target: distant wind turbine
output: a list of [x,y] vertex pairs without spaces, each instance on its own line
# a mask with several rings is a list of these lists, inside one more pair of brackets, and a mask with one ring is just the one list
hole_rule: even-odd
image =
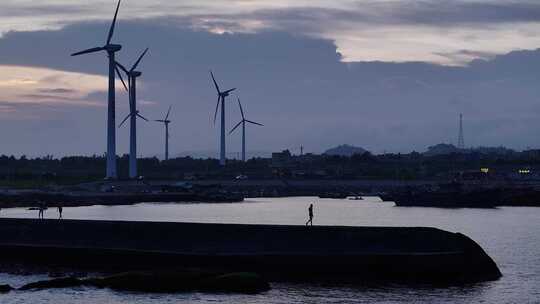
[[225,98],[233,91],[237,89],[235,88],[224,91],[221,91],[216,81],[212,71],[210,71],[212,79],[218,94],[218,98],[215,112],[214,117],[214,125],[216,120],[217,116],[218,109],[221,102],[221,121],[220,154],[220,165],[224,166],[226,163],[226,156],[225,133]]
[[101,47],[96,47],[71,54],[71,56],[75,56],[102,51],[106,51],[109,59],[109,69],[108,100],[107,138],[107,158],[106,179],[117,179],[116,148],[115,107],[115,53],[121,50],[122,46],[117,44],[111,44],[111,40],[113,36],[116,22],[121,0],[118,1],[118,2],[113,20],[109,30],[108,36],[105,45]]
[[[145,121],[149,121],[141,115],[137,109],[137,105],[136,84],[137,78],[141,76],[142,72],[135,70],[149,49],[147,48],[139,57],[130,70],[127,70],[124,66],[117,62],[116,64],[128,77],[128,85],[130,112],[121,123],[119,126],[120,128],[130,117],[130,144],[129,167],[129,177],[133,179],[138,177],[137,168],[137,133],[136,128],[137,116]],[[121,74],[117,69],[118,76],[122,79]]]
[[156,120],[154,121],[164,123],[165,127],[165,160],[168,160],[169,158],[169,141],[168,143],[169,137],[169,131],[168,126],[170,122],[172,121],[168,120],[172,106],[170,106],[164,119],[160,120]]
[[248,123],[256,125],[263,126],[262,124],[252,121],[248,120],[245,118],[243,109],[239,98],[238,97],[238,102],[241,114],[242,120],[228,133],[230,134],[234,132],[241,124],[242,126],[242,161],[245,162],[246,160],[246,123]]

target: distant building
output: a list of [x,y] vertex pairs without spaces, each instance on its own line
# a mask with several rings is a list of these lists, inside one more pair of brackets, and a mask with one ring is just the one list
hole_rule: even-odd
[[293,163],[292,158],[292,156],[289,150],[285,150],[281,152],[276,152],[272,153],[271,167],[276,168],[286,168],[291,167]]

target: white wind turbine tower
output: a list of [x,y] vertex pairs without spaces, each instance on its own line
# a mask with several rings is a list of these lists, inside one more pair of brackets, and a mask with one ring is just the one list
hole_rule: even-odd
[[242,126],[242,161],[245,162],[246,160],[246,123],[248,123],[256,125],[263,126],[262,124],[252,121],[248,120],[245,118],[243,109],[239,98],[238,97],[238,102],[241,114],[242,120],[228,133],[230,134],[234,132],[241,124]]
[[169,158],[169,141],[168,143],[169,137],[169,129],[168,127],[170,122],[172,121],[168,120],[169,116],[172,106],[170,106],[166,115],[164,119],[162,120],[155,120],[156,122],[160,122],[164,123],[165,127],[165,160],[168,160]]
[[221,102],[221,126],[220,149],[220,165],[225,166],[226,162],[226,156],[225,133],[225,97],[229,96],[229,94],[233,91],[237,89],[235,88],[224,91],[221,91],[213,75],[212,71],[210,71],[212,79],[218,94],[218,98],[214,118],[214,125],[216,120],[217,116],[218,109]]
[[108,99],[108,108],[107,131],[107,157],[106,179],[117,179],[116,147],[115,112],[115,53],[121,50],[122,46],[117,44],[111,44],[111,40],[113,36],[116,22],[121,0],[119,0],[116,9],[115,15],[109,30],[109,31],[105,46],[92,48],[71,54],[71,56],[75,56],[102,51],[106,51],[109,59],[109,68]]
[[[142,72],[135,70],[149,49],[147,48],[139,57],[130,70],[127,70],[124,66],[117,62],[116,61],[117,66],[125,72],[128,77],[128,85],[130,112],[121,123],[119,126],[120,128],[130,117],[130,144],[129,167],[129,177],[133,179],[138,177],[137,168],[137,133],[136,128],[137,116],[145,121],[149,121],[141,115],[137,109],[137,105],[136,84],[137,78],[141,76]],[[119,71],[117,70],[119,77],[122,79]]]

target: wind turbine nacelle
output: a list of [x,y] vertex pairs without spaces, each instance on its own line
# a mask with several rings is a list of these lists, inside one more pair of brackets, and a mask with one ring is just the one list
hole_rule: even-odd
[[117,52],[121,50],[122,48],[122,46],[117,44],[109,44],[104,47],[107,52]]
[[140,77],[142,74],[142,72],[137,71],[134,71],[130,72],[130,75],[133,77]]

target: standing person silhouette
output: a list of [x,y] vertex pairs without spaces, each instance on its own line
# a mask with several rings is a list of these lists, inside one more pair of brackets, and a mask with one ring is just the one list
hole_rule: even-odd
[[44,217],[45,204],[42,202],[40,202],[38,209],[39,210],[38,217],[39,219],[43,219]]
[[62,205],[58,205],[59,220],[60,219],[62,219],[62,213],[63,209]]
[[313,204],[311,203],[308,209],[308,216],[309,218],[307,222],[306,221],[306,226],[310,225],[313,226]]

